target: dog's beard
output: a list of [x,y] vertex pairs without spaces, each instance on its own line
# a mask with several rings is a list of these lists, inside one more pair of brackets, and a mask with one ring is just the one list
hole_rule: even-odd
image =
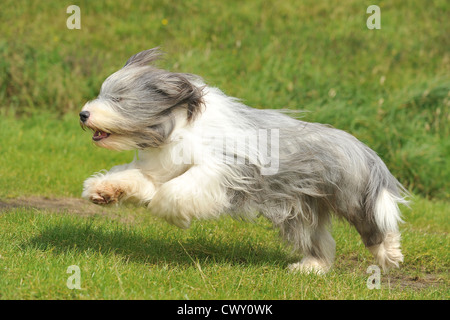
[[90,127],[88,125],[81,123],[81,125],[84,130],[89,129],[92,133],[92,140],[96,146],[104,148],[118,151],[122,151],[136,149],[136,146],[133,140],[123,135],[111,132],[107,132],[102,129]]
[[130,139],[124,136],[111,134],[106,138],[96,141],[94,139],[94,142],[97,146],[108,149],[113,150],[120,151],[131,150],[136,149],[134,142]]

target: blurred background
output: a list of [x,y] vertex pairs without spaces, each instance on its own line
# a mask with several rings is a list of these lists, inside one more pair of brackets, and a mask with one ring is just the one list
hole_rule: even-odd
[[[83,180],[92,173],[132,159],[133,154],[100,150],[92,147],[89,134],[83,133],[78,126],[78,113],[85,102],[96,97],[104,79],[122,66],[131,55],[159,45],[168,55],[157,65],[172,71],[199,74],[210,85],[220,87],[226,94],[242,99],[245,104],[258,108],[285,108],[309,111],[302,116],[305,121],[326,123],[353,134],[377,152],[400,181],[415,194],[430,199],[449,199],[450,164],[449,114],[450,99],[450,30],[448,1],[342,1],[336,2],[311,0],[255,1],[216,0],[202,1],[21,1],[3,0],[0,12],[0,197],[15,197],[29,194],[79,197]],[[365,9],[374,3],[381,8],[381,29],[369,30],[365,23],[370,16]],[[65,11],[71,5],[78,5],[81,11],[81,29],[68,29],[66,23],[71,14]]]

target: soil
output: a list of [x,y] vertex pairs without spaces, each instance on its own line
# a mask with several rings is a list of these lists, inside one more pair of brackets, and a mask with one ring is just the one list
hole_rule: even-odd
[[102,207],[91,203],[83,199],[73,198],[59,198],[37,197],[28,197],[24,198],[20,198],[5,200],[0,199],[0,212],[7,211],[8,209],[21,208],[29,208],[41,210],[61,213],[63,212],[86,216],[97,214],[106,214],[107,208]]

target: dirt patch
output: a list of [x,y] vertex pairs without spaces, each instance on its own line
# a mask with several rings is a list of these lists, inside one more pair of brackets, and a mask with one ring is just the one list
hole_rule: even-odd
[[76,198],[59,198],[37,197],[28,197],[24,198],[19,198],[7,200],[0,200],[0,212],[9,211],[7,210],[18,208],[45,210],[62,213],[62,212],[75,214],[84,216],[88,216],[96,214],[101,214],[99,215],[107,214],[107,208],[92,204],[85,200]]
[[398,275],[393,277],[389,277],[382,283],[388,287],[392,287],[409,288],[415,290],[419,290],[424,289],[430,287],[437,287],[445,283],[444,279],[443,279],[436,275],[432,274],[423,274],[425,275],[418,276]]

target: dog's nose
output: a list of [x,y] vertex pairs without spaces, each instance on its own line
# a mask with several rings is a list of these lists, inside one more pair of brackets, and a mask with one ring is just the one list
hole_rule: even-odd
[[79,113],[80,120],[83,122],[84,122],[89,118],[90,114],[88,111],[83,111]]

